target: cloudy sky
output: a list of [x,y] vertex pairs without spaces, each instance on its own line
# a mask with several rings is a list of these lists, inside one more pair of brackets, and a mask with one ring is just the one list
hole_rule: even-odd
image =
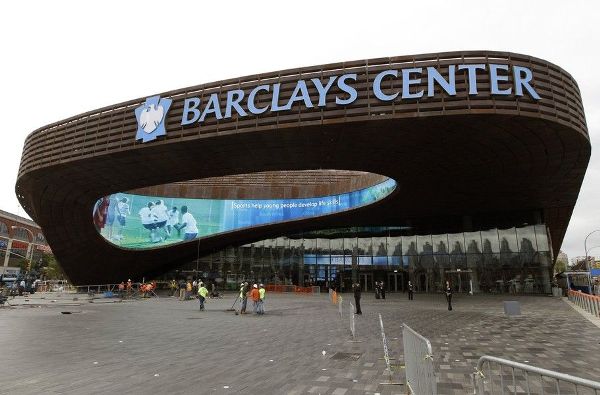
[[[168,90],[239,76],[288,68],[349,60],[456,50],[498,50],[529,54],[557,64],[573,75],[581,88],[592,145],[600,141],[600,45],[600,1],[436,1],[418,2],[396,1],[273,1],[208,2],[198,1],[32,1],[22,0],[4,3],[0,15],[1,59],[0,66],[0,104],[3,128],[2,136],[0,208],[21,215],[27,215],[19,206],[14,189],[24,139],[33,129],[70,116],[111,104]],[[594,151],[562,249],[571,257],[583,254],[583,239],[590,231],[600,228],[600,155]],[[589,246],[600,245],[599,232],[590,238]]]

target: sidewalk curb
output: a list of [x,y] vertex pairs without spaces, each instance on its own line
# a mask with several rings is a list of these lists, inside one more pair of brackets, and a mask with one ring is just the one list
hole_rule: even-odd
[[577,312],[593,324],[599,328],[600,328],[600,318],[594,316],[590,313],[571,302],[569,301],[567,297],[562,297],[561,299],[570,306]]

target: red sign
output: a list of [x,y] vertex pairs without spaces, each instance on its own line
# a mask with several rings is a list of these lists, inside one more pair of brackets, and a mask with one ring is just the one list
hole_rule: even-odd
[[14,240],[12,242],[11,248],[14,249],[27,249],[28,247],[28,243],[20,241]]

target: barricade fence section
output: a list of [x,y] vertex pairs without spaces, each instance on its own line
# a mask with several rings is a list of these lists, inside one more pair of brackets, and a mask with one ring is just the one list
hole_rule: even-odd
[[63,280],[43,280],[38,283],[36,287],[36,292],[55,292],[66,293],[75,292],[75,287],[67,282]]
[[98,297],[113,298],[129,299],[151,297],[158,297],[156,290],[157,286],[155,282],[149,282],[147,283],[131,283],[131,285],[123,284],[108,284],[86,285],[73,286],[73,293],[80,294],[87,294],[91,299]]
[[600,382],[585,379],[521,363],[486,355],[479,359],[475,372],[472,377],[473,386],[475,395],[514,394],[557,394],[600,395]]
[[282,293],[290,293],[313,294],[320,294],[320,288],[317,286],[307,287],[303,287],[292,285],[278,285],[266,284],[265,288],[267,292]]
[[389,350],[387,340],[385,333],[383,322],[381,315],[382,314],[378,314],[379,318],[380,327],[383,347],[384,355],[384,360],[386,364],[386,368],[388,372],[388,381],[379,384],[388,385],[403,385],[399,382],[394,382],[392,373],[391,360],[389,353]]
[[586,293],[580,291],[574,290],[568,290],[568,300],[596,317],[600,317],[600,296],[590,295]]
[[[96,294],[101,294],[110,292],[113,293],[118,293],[119,284],[98,284],[94,285],[81,285],[73,287],[75,293]],[[132,284],[132,288],[136,285]]]
[[430,341],[403,323],[403,342],[407,392],[416,395],[437,395],[437,380],[434,367],[432,347]]
[[349,310],[350,330],[352,335],[352,339],[355,340],[356,340],[355,318],[354,310],[354,306],[350,301],[349,306]]

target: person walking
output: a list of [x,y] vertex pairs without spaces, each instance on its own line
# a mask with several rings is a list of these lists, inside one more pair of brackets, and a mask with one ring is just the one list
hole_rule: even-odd
[[258,290],[258,285],[253,283],[253,287],[250,293],[250,296],[253,302],[253,312],[256,314],[258,311],[258,306],[260,298],[260,294]]
[[448,304],[448,310],[451,311],[452,309],[452,290],[449,281],[446,281],[446,288],[445,293]]
[[375,286],[374,284],[375,292],[375,297],[376,299],[380,299],[380,289],[379,282],[377,281],[375,281]]
[[355,306],[356,310],[355,314],[362,315],[361,306],[360,307],[361,291],[360,284],[358,283],[354,283],[353,286],[353,290],[355,302]]
[[241,301],[240,314],[246,314],[247,300],[248,294],[247,296],[248,290],[248,284],[249,283],[245,282],[241,284],[240,293],[239,297]]
[[411,281],[409,281],[408,284],[408,296],[409,300],[413,300],[414,287]]
[[265,311],[264,308],[264,304],[266,292],[266,289],[265,289],[263,284],[260,284],[259,287],[259,303],[258,314],[263,315]]
[[198,285],[199,309],[201,311],[205,310],[205,306],[204,305],[206,298],[208,294],[208,291],[203,282],[200,282]]
[[385,286],[383,281],[380,281],[379,285],[380,289],[381,299],[385,300]]

